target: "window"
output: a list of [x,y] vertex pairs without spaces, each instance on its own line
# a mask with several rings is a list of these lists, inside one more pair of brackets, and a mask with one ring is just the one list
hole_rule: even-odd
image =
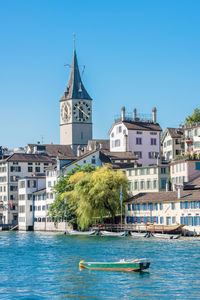
[[33,209],[32,205],[30,205],[30,211],[34,210]]
[[91,161],[92,164],[95,164],[96,163],[96,159],[94,158],[92,158]]
[[35,167],[35,172],[40,172],[40,167]]
[[128,170],[128,175],[131,176],[132,174],[132,170]]
[[141,145],[142,143],[142,138],[136,138],[136,143],[137,145]]
[[18,189],[18,187],[16,186],[10,186],[10,191],[17,191]]
[[142,210],[145,211],[146,211],[147,207],[146,208],[146,203],[143,203],[142,206]]
[[161,169],[161,174],[166,174],[166,169],[167,168],[163,167]]
[[25,188],[25,181],[20,181],[19,184],[19,188]]
[[138,188],[138,182],[136,180],[134,183],[134,189],[137,190]]
[[175,208],[175,203],[172,202],[171,205],[171,209],[174,210]]
[[135,209],[135,207],[133,203],[132,205],[132,211],[136,210]]
[[149,159],[154,159],[158,157],[159,156],[159,152],[149,152]]
[[131,205],[129,203],[128,205],[128,211],[132,210],[131,209]]
[[166,189],[166,185],[167,181],[166,179],[161,179],[161,189],[164,189],[162,190]]
[[28,188],[36,188],[36,181],[34,180],[28,180]]
[[113,134],[112,132],[111,137],[114,137],[114,133]]
[[140,189],[144,189],[144,181],[141,181],[140,184]]
[[147,168],[146,170],[146,174],[149,175],[150,175],[150,168]]
[[28,200],[32,200],[32,194],[28,194]]
[[196,170],[200,170],[200,162],[196,162],[195,166]]
[[25,206],[23,205],[24,206],[19,206],[19,213],[24,213],[25,211]]
[[137,131],[137,134],[142,134],[142,132],[141,131]]
[[116,140],[115,141],[115,147],[120,147],[120,140],[118,139]]
[[159,204],[155,203],[155,210],[158,210],[158,205]]
[[140,151],[138,151],[133,153],[137,156],[138,156],[139,159],[143,158],[142,157],[142,152]]
[[138,202],[136,205],[136,210],[140,211],[140,204]]
[[164,209],[163,208],[163,204],[161,202],[159,205],[160,210]]
[[160,217],[160,224],[163,224],[163,217]]
[[10,169],[11,172],[21,172],[21,167],[19,166],[11,166]]
[[148,203],[148,208],[151,212],[153,209],[153,204],[152,203]]
[[174,215],[172,218],[172,223],[173,225],[176,221],[176,219]]
[[28,165],[32,165],[33,163],[32,162],[28,162]]
[[33,167],[28,167],[28,172],[33,172]]
[[156,189],[157,187],[157,180],[154,180],[153,183],[153,188]]
[[151,187],[151,181],[149,179],[147,182],[147,189],[150,189]]
[[156,138],[151,138],[151,145],[156,145]]

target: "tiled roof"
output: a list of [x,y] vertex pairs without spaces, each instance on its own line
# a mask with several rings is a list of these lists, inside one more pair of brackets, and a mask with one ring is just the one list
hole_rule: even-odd
[[61,99],[62,102],[62,100],[73,99],[85,99],[92,100],[91,98],[87,92],[81,80],[76,53],[76,51],[74,50],[71,68],[70,78],[66,89]]
[[183,130],[179,128],[167,128],[167,129],[169,133],[172,138],[181,138],[183,134]]
[[99,151],[103,153],[103,154],[107,156],[112,160],[120,159],[121,160],[136,160],[138,159],[136,155],[134,155],[131,151],[123,152],[113,152],[105,150],[101,150]]
[[34,154],[15,153],[14,153],[5,160],[5,161],[14,162],[46,162],[51,163],[53,162],[52,158],[46,155]]
[[89,140],[88,143],[89,148],[94,149],[99,149],[110,150],[110,140],[108,139],[94,139],[96,140],[92,139],[94,140]]
[[[178,200],[178,195],[177,191],[170,191],[166,192],[156,192],[144,193],[140,193],[136,195],[125,201],[127,203],[134,203],[155,202],[159,202],[157,201],[164,202],[168,202]],[[185,200],[183,201],[190,200],[200,200],[200,190],[184,190],[183,193],[183,197],[181,197],[180,201]]]
[[130,130],[134,130],[151,131],[162,131],[162,129],[158,123],[148,122],[132,121],[126,122],[128,121],[123,121],[123,123],[129,131]]
[[48,156],[57,157],[57,156],[59,157],[61,156],[67,158],[67,157],[71,158],[74,157],[74,154],[72,149],[70,145],[65,145],[47,144],[28,144],[28,145],[33,152],[34,147],[37,146],[44,146],[45,148],[46,154],[50,155]]

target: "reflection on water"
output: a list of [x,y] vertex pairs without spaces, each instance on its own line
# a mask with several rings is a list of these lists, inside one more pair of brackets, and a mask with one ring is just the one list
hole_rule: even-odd
[[[200,272],[199,268],[200,250],[200,241],[194,238],[192,239],[183,238],[179,240],[167,240],[135,238],[128,237],[122,238],[103,237],[97,236],[92,237],[82,236],[67,236],[62,234],[44,233],[33,233],[1,232],[0,237],[0,299],[60,299],[64,298],[73,299],[116,299],[120,298],[127,299],[168,299],[174,299],[199,298],[200,294]],[[150,272],[145,272],[137,273],[83,270],[79,270],[79,260],[92,261],[116,261],[120,259],[142,258],[147,257],[151,261]]]

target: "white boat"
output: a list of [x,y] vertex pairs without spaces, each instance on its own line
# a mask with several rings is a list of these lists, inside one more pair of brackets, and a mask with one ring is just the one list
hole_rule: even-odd
[[130,232],[131,236],[134,237],[146,237],[147,233],[142,233],[134,232]]
[[104,231],[100,231],[100,234],[103,236],[125,236],[126,234],[126,232],[114,232]]
[[166,234],[152,233],[152,236],[156,238],[165,239],[177,239],[181,236],[180,235],[170,234]]
[[95,231],[82,231],[84,232],[78,231],[72,231],[68,230],[69,235],[83,235],[81,236],[90,235],[94,235],[95,233]]

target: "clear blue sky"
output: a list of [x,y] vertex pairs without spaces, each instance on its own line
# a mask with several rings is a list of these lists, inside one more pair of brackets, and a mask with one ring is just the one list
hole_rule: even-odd
[[200,1],[169,0],[165,1],[131,1],[103,0],[99,1],[35,0],[29,1],[21,0],[15,1],[1,1],[0,2],[0,98],[1,109],[0,120],[0,145],[11,148],[39,141],[43,138],[44,143],[59,143],[59,101],[69,77],[69,69],[64,67],[64,63],[71,63],[73,47],[73,33],[76,32],[76,46],[79,65],[86,65],[83,81],[88,92],[93,99],[93,118],[94,138],[108,138],[107,134],[115,115],[119,114],[122,106],[126,107],[127,112],[132,111],[135,106],[140,113],[151,113],[152,107],[156,106],[158,110],[158,120],[163,129],[167,127],[175,127],[184,122],[185,117],[193,112],[193,108],[200,107]]

